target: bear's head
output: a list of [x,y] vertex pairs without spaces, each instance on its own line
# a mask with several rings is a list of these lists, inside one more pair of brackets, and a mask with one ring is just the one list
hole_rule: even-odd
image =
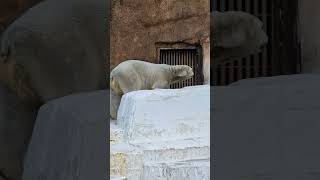
[[186,80],[192,78],[194,74],[193,70],[190,66],[184,65],[176,65],[171,67],[172,81],[171,83],[174,83]]
[[211,13],[211,17],[213,20],[211,25],[212,45],[211,51],[214,58],[218,61],[229,60],[229,59],[246,57],[247,56],[258,53],[267,45],[268,41],[268,37],[266,33],[263,28],[263,23],[260,19],[255,16],[245,12],[239,11],[235,11],[219,12],[215,11]]

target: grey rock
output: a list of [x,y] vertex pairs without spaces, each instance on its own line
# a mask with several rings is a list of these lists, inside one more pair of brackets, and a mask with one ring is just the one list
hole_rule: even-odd
[[107,177],[108,162],[107,159],[108,154],[107,135],[107,129],[109,126],[109,121],[106,120],[109,114],[107,105],[108,99],[107,91],[99,91],[90,93],[82,93],[77,95],[73,95],[53,100],[41,107],[38,115],[31,140],[25,160],[24,169],[23,180],[33,180],[37,179],[56,180],[65,180],[70,179],[85,180],[94,179],[98,180]]
[[244,80],[225,87],[212,89],[213,99],[212,114],[213,112],[213,129],[211,129],[215,163],[214,178],[227,180],[244,178],[247,179],[264,179],[281,180],[286,179],[297,180],[302,179],[307,180],[320,178],[320,123],[319,119],[320,111],[320,75],[293,75],[289,76],[282,76]]

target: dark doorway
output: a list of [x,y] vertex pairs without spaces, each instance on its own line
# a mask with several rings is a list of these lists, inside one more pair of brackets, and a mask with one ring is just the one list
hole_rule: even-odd
[[187,86],[202,85],[203,83],[203,75],[202,66],[203,64],[201,52],[201,48],[199,48],[195,47],[196,48],[160,48],[159,61],[160,64],[177,65],[187,65],[193,68],[194,73],[194,77],[188,80],[181,82],[173,84],[169,87],[173,89],[180,88]]
[[267,47],[265,47],[261,53],[237,59],[231,59],[225,63],[217,62],[213,59],[211,61],[211,85],[227,85],[231,83],[242,79],[260,77],[293,74],[300,73],[301,69],[300,50],[300,45],[297,34],[298,4],[298,0],[284,1],[286,0],[211,0],[211,7],[212,11],[244,11],[256,16],[264,23],[264,31],[267,33],[269,40]]

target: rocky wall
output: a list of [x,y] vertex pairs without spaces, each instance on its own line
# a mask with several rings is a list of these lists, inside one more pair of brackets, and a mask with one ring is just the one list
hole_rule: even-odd
[[[139,59],[157,63],[157,47],[162,46],[170,46],[175,45],[179,46],[196,45],[202,45],[204,60],[210,61],[208,49],[209,45],[210,17],[210,11],[209,0],[138,0],[112,0],[111,38],[111,69],[123,61],[130,59]],[[208,62],[204,62],[205,65],[209,64]],[[209,74],[209,69],[205,70]]]

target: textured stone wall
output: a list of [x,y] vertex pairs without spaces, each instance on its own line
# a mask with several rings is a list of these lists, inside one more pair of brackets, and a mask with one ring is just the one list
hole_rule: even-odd
[[157,62],[157,47],[165,45],[168,46],[174,45],[177,43],[184,45],[200,45],[203,47],[204,59],[209,60],[209,51],[206,49],[209,48],[210,14],[209,0],[112,0],[111,38],[111,68],[123,61],[130,59],[140,59],[152,62]]

